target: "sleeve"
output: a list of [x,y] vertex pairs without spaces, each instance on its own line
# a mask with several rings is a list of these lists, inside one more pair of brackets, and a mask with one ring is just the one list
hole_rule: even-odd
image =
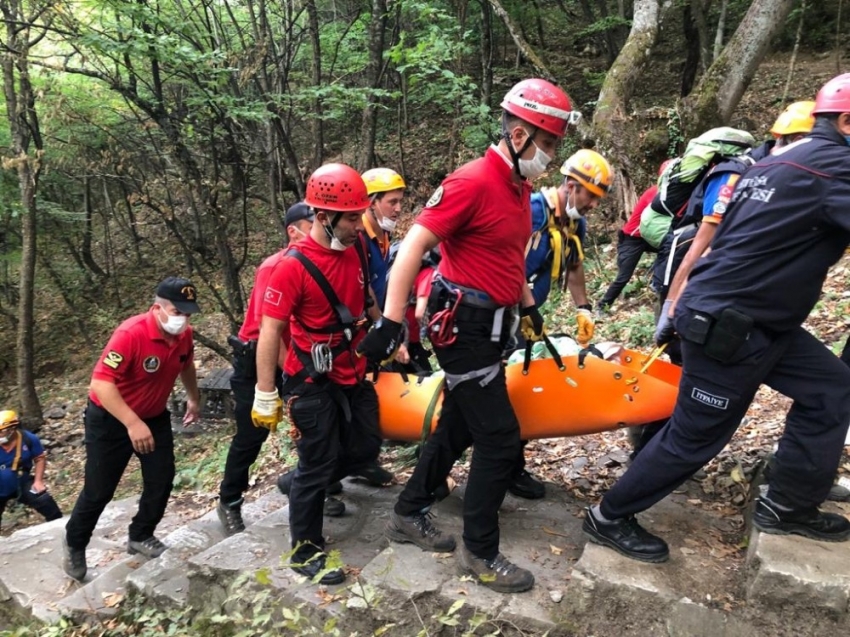
[[629,218],[629,222],[633,222],[636,218],[639,221],[641,215],[644,209],[651,204],[653,199],[658,191],[657,186],[653,185],[644,192],[638,200]]
[[31,453],[31,458],[34,459],[46,454],[43,446],[38,437],[30,432],[25,431],[24,434]]
[[282,321],[288,321],[294,308],[298,305],[302,296],[303,287],[302,283],[304,270],[300,263],[293,257],[284,257],[271,271],[264,289],[262,300],[261,318],[267,316]]
[[[829,223],[845,231],[850,233],[850,216],[846,213],[850,205],[850,176],[845,174],[838,178],[830,179],[822,179],[816,188],[822,188],[821,192],[825,192],[822,209],[824,216]],[[800,205],[811,205],[808,201]],[[811,192],[818,192],[814,188]]]
[[706,187],[703,210],[703,221],[710,223],[716,224],[720,223],[731,201],[735,186],[740,176],[735,173],[724,173],[716,179],[711,180]]
[[465,225],[478,208],[481,197],[481,184],[474,180],[449,176],[433,194],[417,218],[415,222],[429,230],[443,240],[453,235]]
[[[110,338],[94,368],[92,379],[109,381],[115,383],[124,376],[125,370],[132,368],[137,349],[133,331],[119,327]],[[141,329],[146,329],[146,323],[141,322]]]

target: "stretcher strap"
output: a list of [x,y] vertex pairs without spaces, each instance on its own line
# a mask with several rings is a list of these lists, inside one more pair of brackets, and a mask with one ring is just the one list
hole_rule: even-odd
[[666,348],[668,343],[665,343],[655,348],[643,364],[640,370],[641,375],[647,371],[647,370],[664,351]]
[[445,378],[441,378],[431,397],[428,405],[426,409],[423,421],[420,442],[424,443],[430,435],[431,429],[431,423],[433,419],[438,399],[442,392],[445,385]]

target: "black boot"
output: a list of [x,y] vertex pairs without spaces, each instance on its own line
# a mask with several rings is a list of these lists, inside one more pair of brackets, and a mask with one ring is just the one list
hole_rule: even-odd
[[815,507],[801,510],[783,510],[765,496],[760,496],[757,501],[753,519],[754,526],[765,533],[783,535],[794,534],[822,541],[844,541],[850,538],[850,520],[840,515],[822,512]]
[[669,557],[669,548],[664,540],[641,527],[634,516],[608,521],[602,521],[595,516],[591,507],[587,507],[582,529],[586,536],[593,542],[611,548],[625,556],[640,561],[654,563],[666,561]]

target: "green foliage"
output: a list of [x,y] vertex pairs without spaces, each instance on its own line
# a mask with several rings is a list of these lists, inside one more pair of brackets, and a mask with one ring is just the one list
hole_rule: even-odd
[[593,23],[581,30],[576,35],[577,38],[581,38],[600,34],[623,27],[627,29],[631,29],[631,20],[625,19],[617,15],[609,15]]

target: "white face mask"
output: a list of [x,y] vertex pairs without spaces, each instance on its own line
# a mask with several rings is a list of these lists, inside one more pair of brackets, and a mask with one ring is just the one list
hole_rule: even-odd
[[570,194],[568,194],[567,203],[565,211],[566,215],[572,220],[576,221],[580,220],[582,216],[579,211],[574,204],[570,203]]
[[544,152],[533,142],[532,143],[536,150],[533,158],[529,160],[523,159],[518,160],[519,168],[522,175],[529,180],[533,180],[540,176],[546,169],[552,158]]
[[394,220],[387,217],[381,217],[377,224],[385,231],[388,232],[392,232],[396,228],[397,222]]
[[12,437],[14,434],[14,432],[4,431],[0,436],[0,445],[4,445],[7,444],[11,441]]
[[326,234],[330,240],[330,249],[337,251],[343,251],[348,248],[336,237],[334,232],[332,228],[328,225],[323,225]]
[[165,332],[172,335],[177,335],[183,332],[188,326],[188,317],[181,315],[173,316],[175,315],[167,315],[167,320],[164,324],[160,319],[160,324]]

